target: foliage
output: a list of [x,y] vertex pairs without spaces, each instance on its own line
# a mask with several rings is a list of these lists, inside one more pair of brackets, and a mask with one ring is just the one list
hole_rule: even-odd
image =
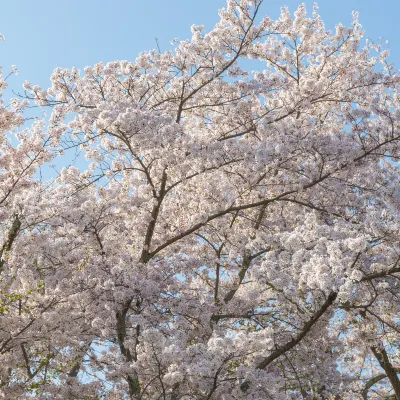
[[[399,227],[399,77],[387,61],[388,51],[365,41],[356,13],[350,29],[338,24],[334,32],[328,32],[315,8],[310,17],[302,4],[292,16],[284,7],[278,20],[257,17],[262,0],[229,0],[215,28],[207,34],[201,26],[192,26],[192,39],[178,42],[173,52],[144,52],[134,62],[118,61],[78,70],[55,69],[50,90],[25,83],[25,101],[0,106],[0,234],[1,252],[0,301],[0,386],[4,399],[74,399],[377,399],[386,396],[400,399],[399,365],[399,292],[400,264]],[[22,111],[28,100],[53,110],[49,121],[40,120],[23,130],[14,130],[24,123]],[[55,182],[40,180],[38,170],[65,163]],[[66,165],[72,150],[89,161]]]

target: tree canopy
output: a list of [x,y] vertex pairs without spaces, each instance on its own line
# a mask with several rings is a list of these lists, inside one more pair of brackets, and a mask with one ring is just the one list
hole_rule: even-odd
[[[278,21],[258,15],[262,0],[228,0],[216,26],[207,34],[202,26],[192,26],[192,39],[177,42],[173,51],[145,51],[134,61],[99,63],[83,70],[56,69],[51,78],[52,86],[45,90],[26,81],[22,97],[0,107],[0,394],[7,399],[130,399],[141,400],[326,399],[399,399],[400,268],[399,207],[400,77],[388,61],[389,51],[365,39],[356,12],[350,27],[340,25],[328,32],[316,8],[308,15],[303,4],[292,14],[284,7]],[[25,122],[24,110],[34,104],[49,110],[50,117]],[[41,171],[63,167],[54,179],[42,178]],[[6,78],[1,78],[0,89],[6,90]]]

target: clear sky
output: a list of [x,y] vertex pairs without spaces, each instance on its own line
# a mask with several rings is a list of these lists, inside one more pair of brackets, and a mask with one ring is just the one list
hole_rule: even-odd
[[[10,0],[2,2],[0,10],[0,32],[7,37],[7,42],[0,42],[0,62],[6,74],[13,63],[20,69],[20,74],[9,81],[10,87],[18,91],[23,81],[28,80],[45,88],[49,87],[49,78],[54,68],[75,66],[79,68],[101,61],[105,62],[119,59],[134,60],[141,51],[152,49],[156,47],[155,37],[157,37],[162,50],[170,47],[170,41],[175,38],[184,39],[190,37],[190,25],[195,24],[203,24],[209,29],[218,21],[218,10],[224,6],[226,0],[67,0],[63,1],[37,0]],[[400,0],[319,0],[320,11],[328,28],[332,28],[339,22],[350,24],[352,10],[360,11],[360,20],[370,39],[377,40],[382,37],[389,40],[392,55],[391,59],[400,69]],[[265,0],[260,13],[276,18],[282,5],[288,5],[293,12],[302,1],[296,0]],[[311,12],[313,1],[305,1]]]

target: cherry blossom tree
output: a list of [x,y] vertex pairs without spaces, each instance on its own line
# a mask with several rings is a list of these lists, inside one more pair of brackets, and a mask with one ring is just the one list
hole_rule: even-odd
[[[24,101],[0,106],[0,230],[1,234],[0,327],[0,393],[7,399],[224,399],[400,399],[400,318],[399,165],[400,119],[399,76],[388,61],[389,51],[365,40],[355,12],[352,27],[336,26],[335,32],[328,32],[315,7],[310,16],[302,4],[293,15],[284,7],[277,21],[259,16],[262,0],[229,0],[215,28],[206,34],[202,26],[192,26],[192,39],[177,42],[173,51],[142,53],[134,62],[120,61],[88,67],[83,71],[55,69],[48,91],[25,82],[25,98],[52,111],[48,121],[39,120],[22,131]],[[40,179],[40,170],[51,162],[64,166],[54,181]]]

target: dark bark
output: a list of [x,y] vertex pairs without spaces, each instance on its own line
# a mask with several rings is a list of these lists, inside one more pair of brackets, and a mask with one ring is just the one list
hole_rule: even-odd
[[[274,361],[281,356],[295,347],[307,334],[317,322],[320,318],[328,309],[333,303],[336,300],[337,294],[336,292],[331,292],[321,307],[303,327],[297,335],[288,342],[281,347],[274,351],[267,357],[262,360],[256,367],[258,369],[264,369],[268,366]],[[244,381],[241,386],[242,391],[247,391],[249,387],[250,383],[248,381]]]
[[385,372],[395,393],[396,400],[400,400],[400,381],[398,377],[396,368],[394,368],[390,361],[387,353],[384,347],[380,348],[375,346],[370,348],[378,362],[381,367]]

